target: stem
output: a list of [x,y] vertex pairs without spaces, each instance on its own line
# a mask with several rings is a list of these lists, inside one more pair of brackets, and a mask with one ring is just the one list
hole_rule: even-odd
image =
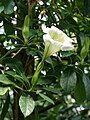
[[18,120],[18,115],[19,111],[18,107],[19,107],[17,103],[18,103],[18,92],[17,94],[14,90],[14,99],[13,112],[13,118],[14,120]]
[[[33,15],[32,17],[33,13],[33,9],[36,2],[35,0],[28,0],[28,14],[30,18],[30,22],[31,21],[33,20]],[[33,28],[33,27],[30,23],[30,27]]]
[[14,91],[14,97],[13,110],[13,120],[22,120],[20,119],[24,120],[24,117],[20,110],[19,105],[19,101],[20,93],[18,91],[14,90],[13,93]]
[[31,89],[29,90],[31,91],[35,88],[36,84],[37,84],[39,75],[44,65],[44,60],[42,58],[42,60],[38,65],[36,70],[33,76],[31,81],[32,85]]
[[28,91],[32,91],[35,87],[38,81],[38,78],[41,71],[44,65],[44,61],[50,56],[48,52],[49,50],[50,44],[48,44],[45,46],[44,53],[42,59],[42,60],[38,65],[36,70],[33,76],[31,81],[32,85],[31,89]]

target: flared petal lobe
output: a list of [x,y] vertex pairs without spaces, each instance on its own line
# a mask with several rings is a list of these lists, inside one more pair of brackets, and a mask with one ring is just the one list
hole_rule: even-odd
[[48,56],[52,55],[57,52],[61,50],[63,51],[67,51],[75,49],[74,48],[74,47],[72,43],[73,43],[73,40],[66,35],[65,33],[54,26],[51,26],[51,28],[47,27],[44,25],[42,25],[42,29],[45,34],[44,33],[43,37],[45,44],[45,49],[44,53]]

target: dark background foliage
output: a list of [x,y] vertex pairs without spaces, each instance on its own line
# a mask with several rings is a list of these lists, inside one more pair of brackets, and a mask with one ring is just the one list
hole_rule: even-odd
[[[89,120],[90,118],[90,58],[90,0],[43,0],[44,4],[42,5],[39,4],[39,0],[0,0],[0,120],[60,120]],[[44,66],[38,78],[38,82],[33,91],[29,91],[32,84],[31,79],[39,62],[41,61],[44,49],[43,34],[41,27],[43,23],[50,27],[53,25],[65,32],[68,36],[77,41],[76,45],[75,43],[76,48],[75,52],[60,52],[55,56],[51,56],[45,61]],[[29,17],[25,18],[27,14]],[[29,110],[29,114],[27,114]]]

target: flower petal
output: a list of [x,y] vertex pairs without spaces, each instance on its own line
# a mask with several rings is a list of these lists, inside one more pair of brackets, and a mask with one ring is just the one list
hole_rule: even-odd
[[51,26],[51,28],[47,27],[43,24],[42,27],[43,32],[47,34],[42,35],[44,36],[43,37],[45,44],[45,49],[44,54],[47,56],[53,55],[55,53],[61,50],[64,51],[73,50],[74,48],[73,43],[72,45],[73,40],[66,35],[65,33],[54,26]]

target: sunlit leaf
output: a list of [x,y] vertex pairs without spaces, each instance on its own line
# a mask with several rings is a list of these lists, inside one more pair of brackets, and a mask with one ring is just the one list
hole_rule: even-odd
[[41,93],[38,94],[45,100],[53,104],[54,104],[53,100],[47,96]]
[[11,89],[8,87],[0,87],[0,95],[3,95],[9,90]]
[[0,82],[4,84],[9,85],[9,84],[16,85],[14,83],[7,78],[5,74],[0,74]]
[[21,96],[19,100],[19,105],[21,110],[25,117],[26,117],[32,113],[35,107],[35,102],[29,95],[27,96]]

